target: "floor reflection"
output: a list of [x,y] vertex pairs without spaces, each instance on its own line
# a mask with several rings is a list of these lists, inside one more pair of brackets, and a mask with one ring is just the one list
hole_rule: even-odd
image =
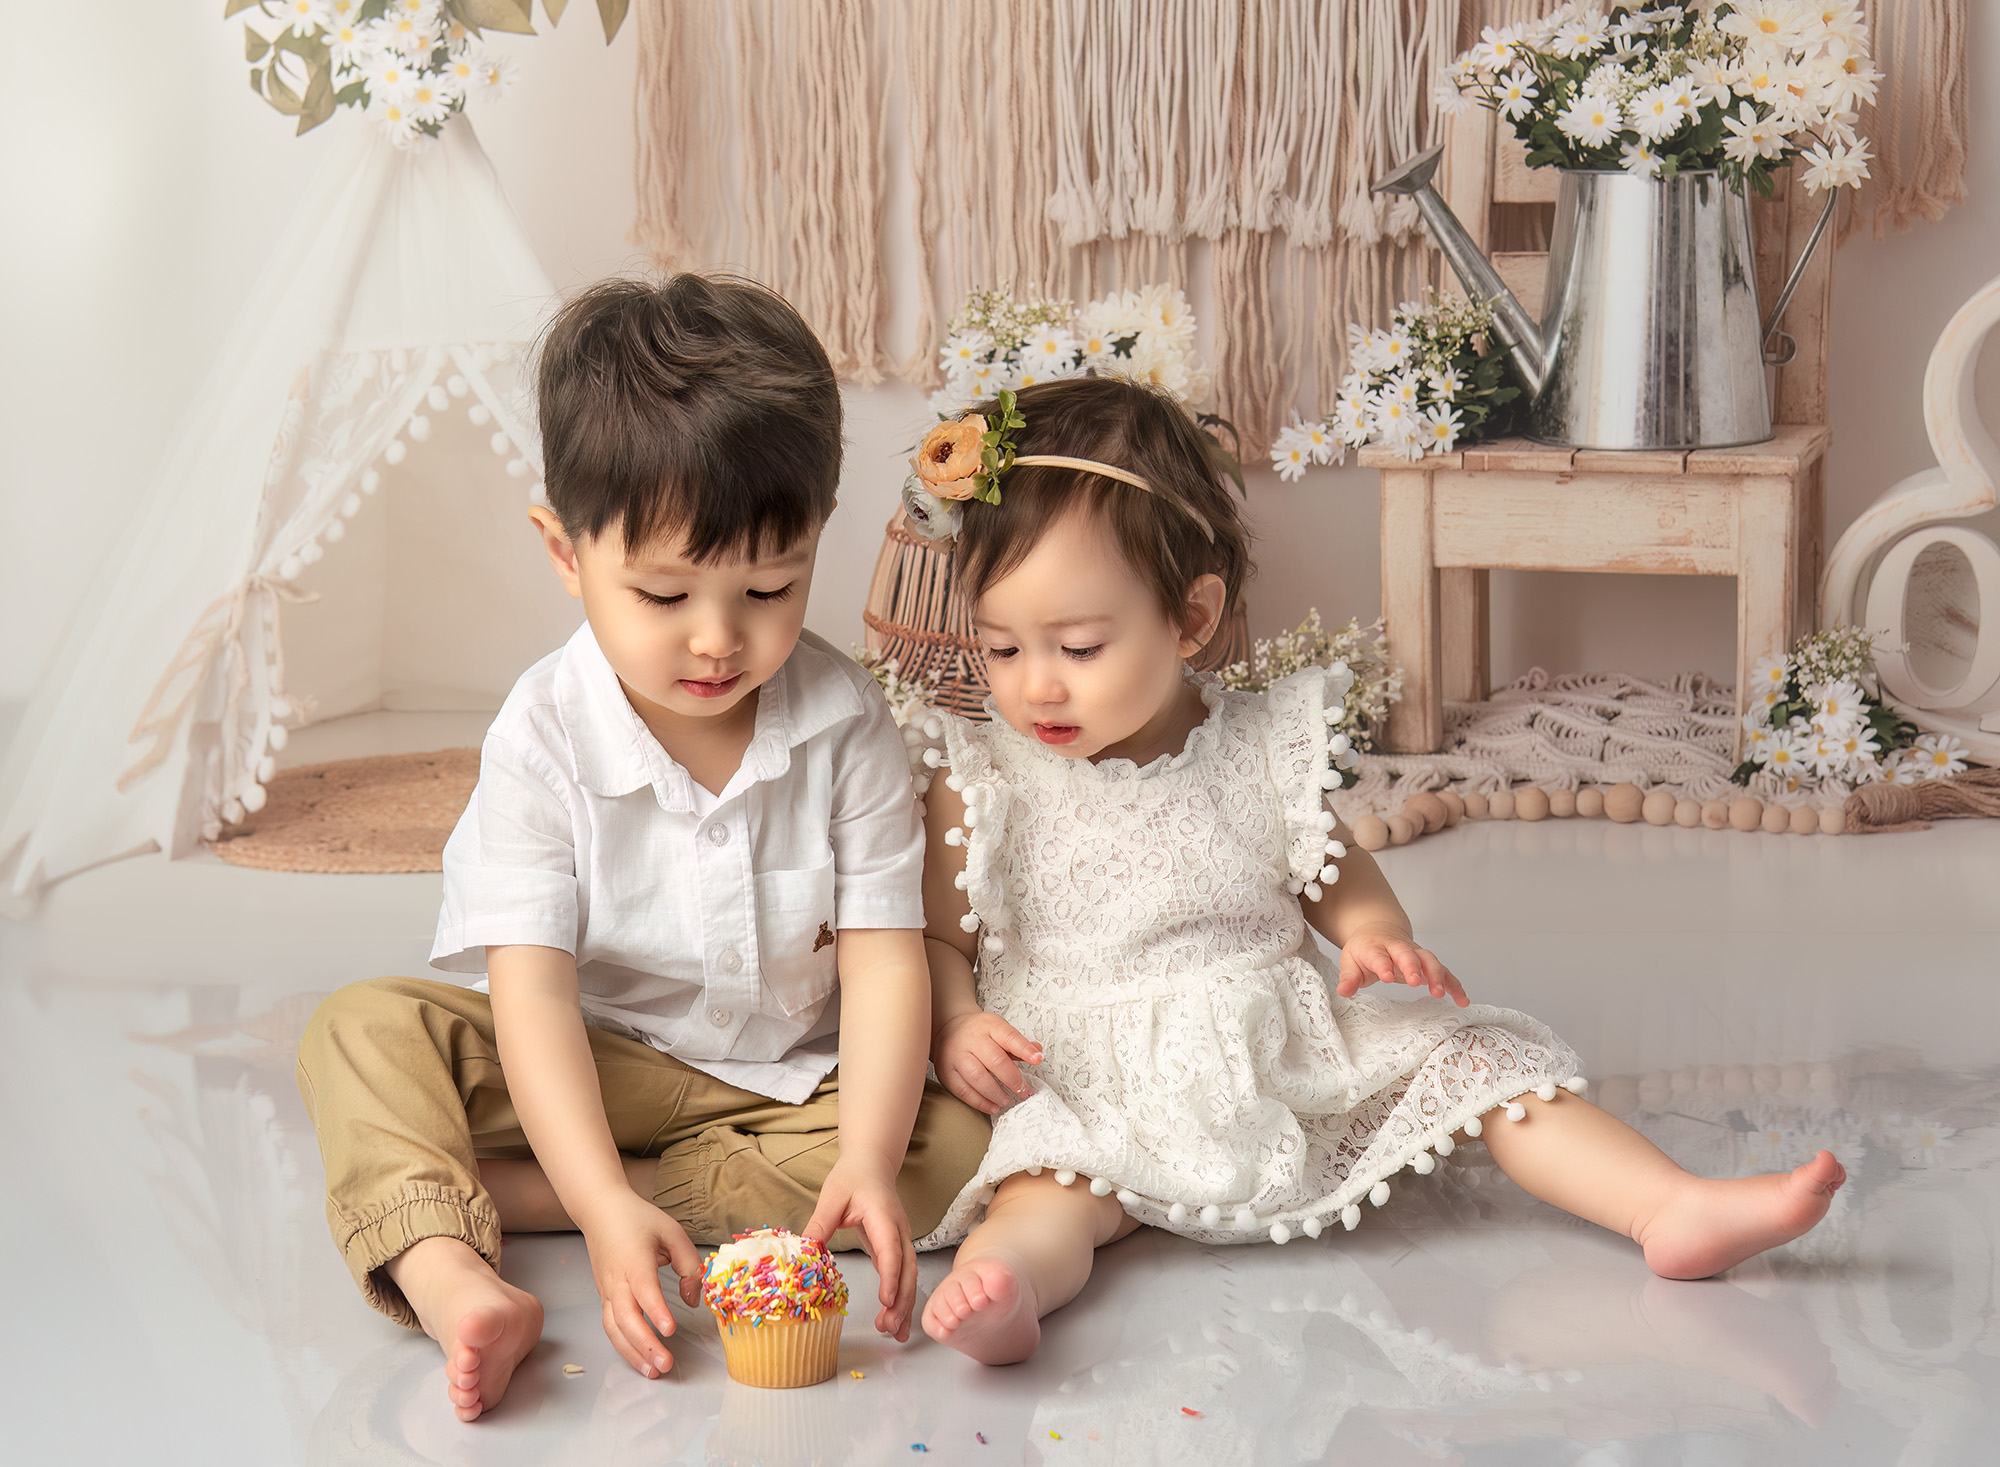
[[[603,1340],[581,1240],[572,1235],[509,1239],[506,1272],[549,1304],[548,1335],[494,1419],[467,1431],[445,1411],[436,1347],[373,1316],[356,1299],[325,1234],[317,1153],[292,1082],[293,1045],[317,994],[251,985],[152,987],[8,977],[0,1051],[17,1085],[61,1097],[75,1114],[32,1137],[26,1193],[75,1182],[78,1137],[124,1124],[95,1163],[128,1168],[133,1224],[166,1241],[172,1269],[265,1359],[298,1459],[316,1464],[601,1463],[781,1464],[925,1461],[1216,1464],[1370,1463],[1967,1462],[1989,1459],[1999,1344],[1992,1298],[2000,1206],[2000,1068],[1940,1071],[1911,1049],[1877,1048],[1761,1066],[1705,1066],[1603,1078],[1594,1095],[1696,1171],[1730,1176],[1794,1166],[1823,1146],[1841,1158],[1852,1180],[1819,1230],[1723,1280],[1674,1284],[1652,1278],[1631,1246],[1529,1200],[1469,1144],[1434,1176],[1403,1187],[1354,1234],[1226,1250],[1147,1233],[1109,1249],[1083,1298],[1050,1322],[1044,1352],[1026,1366],[987,1372],[922,1340],[900,1348],[850,1320],[839,1376],[825,1387],[761,1393],[727,1381],[709,1317],[679,1309],[675,1371],[659,1384],[632,1375]],[[224,1327],[163,1316],[155,1332],[213,1352]],[[118,1243],[108,1225],[66,1241],[78,1266]],[[875,1286],[865,1259],[844,1259],[857,1298]],[[221,1425],[211,1461],[237,1460]],[[929,1258],[923,1279],[934,1284],[947,1260]]]

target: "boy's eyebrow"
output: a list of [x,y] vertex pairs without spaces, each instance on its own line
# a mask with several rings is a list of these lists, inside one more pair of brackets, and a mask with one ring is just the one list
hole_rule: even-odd
[[[687,577],[700,574],[705,570],[719,568],[712,565],[705,566],[670,560],[644,560],[629,556],[625,562],[626,568],[634,573]],[[777,556],[763,557],[752,563],[752,570],[793,571],[803,567],[811,558],[810,546]]]
[[[1058,618],[1037,623],[1041,628],[1060,629],[1114,621],[1115,617],[1108,612]],[[1008,629],[996,622],[975,618],[974,625],[977,630],[1003,631]]]

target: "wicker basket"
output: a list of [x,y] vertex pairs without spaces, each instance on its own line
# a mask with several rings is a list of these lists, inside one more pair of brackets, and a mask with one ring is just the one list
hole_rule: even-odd
[[[888,523],[863,614],[868,652],[896,660],[903,678],[918,682],[937,677],[933,705],[982,721],[988,689],[983,659],[971,624],[970,607],[952,585],[954,554],[914,533],[899,510]],[[1210,671],[1248,658],[1250,647],[1246,610],[1240,598],[1238,605],[1193,665]]]

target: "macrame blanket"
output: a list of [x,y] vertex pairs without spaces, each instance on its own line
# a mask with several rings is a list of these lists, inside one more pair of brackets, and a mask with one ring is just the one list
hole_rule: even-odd
[[1480,703],[1446,703],[1444,748],[1436,754],[1359,754],[1356,783],[1330,797],[1337,813],[1350,824],[1359,814],[1391,814],[1416,792],[1448,787],[1489,793],[1525,781],[1552,790],[1590,784],[1632,783],[1643,789],[1663,785],[1699,801],[1744,792],[1730,781],[1736,713],[1733,690],[1700,673],[1682,674],[1665,683],[1608,673],[1553,676],[1538,667]]

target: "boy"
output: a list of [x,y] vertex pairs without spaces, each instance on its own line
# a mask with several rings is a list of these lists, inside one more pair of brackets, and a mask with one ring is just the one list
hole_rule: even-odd
[[877,1329],[906,1339],[916,1283],[912,1238],[933,1228],[984,1152],[985,1119],[924,1079],[930,1020],[920,884],[923,844],[900,733],[866,673],[802,629],[818,535],[833,505],[841,452],[839,395],[825,353],[789,305],[752,283],[680,274],[662,284],[606,281],[566,305],[546,335],[537,379],[549,505],[530,511],[556,572],[587,618],[573,640],[524,674],[488,732],[474,796],[447,846],[434,966],[487,974],[490,994],[430,980],[378,979],[336,992],[307,1025],[297,1075],[327,1163],[329,1223],[364,1296],[390,1316],[422,1326],[445,1349],[449,1398],[463,1421],[492,1409],[541,1330],[541,1305],[496,1273],[501,1229],[583,1231],[609,1339],[649,1379],[667,1372],[672,1324],[657,1271],[671,1266],[689,1305],[699,1298],[700,1244],[779,1224],[870,1251],[882,1279]]

